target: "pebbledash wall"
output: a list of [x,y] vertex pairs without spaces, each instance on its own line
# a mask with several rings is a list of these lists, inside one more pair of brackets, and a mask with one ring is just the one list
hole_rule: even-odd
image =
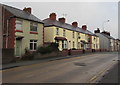
[[[37,40],[37,47],[42,46],[43,46],[43,24],[39,23],[35,22],[36,23],[37,23],[38,29],[37,27],[37,32],[34,32],[30,31],[30,22],[34,22],[33,21],[24,20],[22,19],[16,18],[17,21],[17,19],[22,20],[22,30],[16,30],[15,28],[15,37],[18,38],[16,37],[21,37],[22,38],[21,41],[21,45],[20,43],[21,47],[21,54],[22,56],[25,52],[25,49],[28,49],[29,51],[30,47],[30,40]],[[17,52],[16,51],[16,40],[13,42],[15,42],[14,46],[15,50],[15,56]],[[34,51],[36,50],[32,50],[30,51]]]

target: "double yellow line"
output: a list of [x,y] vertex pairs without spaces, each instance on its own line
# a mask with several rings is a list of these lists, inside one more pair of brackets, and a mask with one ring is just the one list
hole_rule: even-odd
[[86,85],[92,85],[93,82],[94,84],[96,80],[100,77],[105,74],[106,71],[107,73],[107,69],[108,70],[112,67],[114,67],[112,66],[116,63],[114,62],[112,63],[108,66],[108,67],[101,71],[96,75],[91,78]]

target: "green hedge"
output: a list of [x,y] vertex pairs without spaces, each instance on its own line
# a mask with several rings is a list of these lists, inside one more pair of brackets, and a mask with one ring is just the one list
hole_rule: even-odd
[[59,51],[58,46],[58,44],[56,43],[51,43],[49,46],[45,47],[46,46],[38,47],[37,52],[43,54],[47,54],[52,52],[56,52]]

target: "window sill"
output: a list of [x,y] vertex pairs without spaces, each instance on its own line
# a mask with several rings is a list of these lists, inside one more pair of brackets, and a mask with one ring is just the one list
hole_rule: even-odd
[[24,32],[21,30],[15,30],[15,32]]
[[30,32],[30,34],[38,34],[38,32]]

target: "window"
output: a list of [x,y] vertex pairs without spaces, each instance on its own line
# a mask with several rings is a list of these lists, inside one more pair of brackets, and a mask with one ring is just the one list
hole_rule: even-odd
[[98,44],[96,44],[96,48],[98,48]]
[[37,48],[37,40],[30,40],[30,50],[36,50]]
[[17,18],[16,23],[16,30],[22,30],[22,20],[18,20]]
[[80,33],[77,33],[77,36],[79,40],[80,38]]
[[75,46],[75,44],[73,40],[73,49]]
[[83,42],[82,44],[81,42],[81,48],[85,47],[84,46]]
[[74,37],[74,31],[73,33],[73,39]]
[[63,49],[67,48],[67,41],[63,40],[62,43],[62,47]]
[[63,31],[63,36],[65,37],[66,36],[65,31],[64,29]]
[[56,35],[59,35],[59,28],[56,28]]
[[33,32],[37,32],[38,24],[36,23],[30,22],[30,31]]
[[88,42],[90,42],[91,41],[89,36],[88,38]]

